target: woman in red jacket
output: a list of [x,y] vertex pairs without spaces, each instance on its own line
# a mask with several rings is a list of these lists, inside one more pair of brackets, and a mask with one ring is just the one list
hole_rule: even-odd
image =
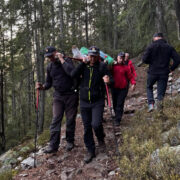
[[125,65],[125,53],[121,52],[120,52],[117,57],[117,64],[112,67],[112,74],[114,81],[113,88],[112,88],[113,106],[115,113],[115,125],[118,126],[120,125],[120,122],[122,118],[124,108],[124,104],[126,96],[127,96],[128,82],[129,81],[130,81],[132,85],[131,87],[133,91],[135,88],[135,83],[136,85],[135,79],[127,65]]

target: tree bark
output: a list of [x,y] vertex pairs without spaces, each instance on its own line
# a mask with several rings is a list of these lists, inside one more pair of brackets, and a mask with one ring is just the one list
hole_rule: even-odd
[[[78,17],[79,21],[78,22],[78,26],[81,28],[78,29],[78,33],[79,35],[77,44],[78,44],[82,45],[83,41],[82,32],[82,23],[83,25],[82,20],[82,12],[81,8],[80,8],[78,10]],[[82,3],[80,3],[80,7],[81,7],[82,7]]]
[[89,47],[89,41],[88,28],[88,5],[87,0],[85,0],[85,5],[86,3],[85,8],[85,28],[86,42],[86,46]]
[[6,147],[5,129],[5,108],[4,108],[7,103],[5,103],[4,98],[4,80],[5,82],[4,74],[4,70],[5,64],[4,66],[5,60],[5,54],[6,50],[5,46],[5,42],[3,30],[2,29],[0,24],[0,38],[2,38],[0,43],[1,43],[2,50],[0,55],[2,54],[2,56],[0,56],[1,59],[0,68],[0,133],[1,141],[0,143],[1,151],[4,152]]
[[51,17],[52,31],[52,37],[53,35],[52,40],[52,45],[55,46],[55,15],[54,4],[54,0],[51,0]]
[[75,8],[73,8],[72,12],[73,10],[72,15],[72,19],[71,17],[72,21],[72,43],[75,44],[76,38],[76,29],[75,25],[76,21],[75,12]]
[[[37,5],[35,0],[34,1],[34,16],[35,26],[34,31],[36,50],[36,56],[37,74],[37,81],[43,83],[44,83],[44,59],[43,54],[44,53],[40,52],[40,38],[38,32],[39,29],[38,24],[36,12],[37,10]],[[38,129],[38,133],[41,133],[43,131],[44,119],[44,107],[45,97],[45,93],[43,90],[40,94],[39,108],[39,112]],[[40,29],[41,33],[41,43],[44,48],[44,44],[42,24],[41,25]],[[42,19],[42,15],[41,6],[40,9],[40,17],[41,23],[43,22]],[[40,7],[41,5],[41,0],[40,2]]]
[[177,28],[178,26],[177,30],[177,34],[179,41],[180,39],[180,0],[174,0],[174,4],[176,13],[177,21]]
[[31,128],[31,121],[32,115],[31,117],[32,107],[32,73],[31,75],[32,67],[32,56],[31,54],[32,50],[31,46],[32,47],[31,35],[32,33],[30,31],[30,24],[31,14],[29,10],[29,7],[31,7],[31,3],[30,5],[29,1],[26,1],[26,30],[27,28],[26,33],[26,38],[27,36],[26,43],[26,47],[25,58],[26,64],[28,71],[27,82],[28,94],[27,96],[28,100],[27,98],[28,106],[28,113],[27,120],[29,128]]
[[117,18],[118,20],[119,6],[119,2],[118,0],[115,4],[115,12],[114,25],[113,31],[114,30],[113,36],[114,34],[113,38],[114,36],[113,41],[113,49],[117,49],[118,41],[118,26],[117,28],[118,23]]
[[112,7],[113,3],[113,1],[111,0],[108,2],[108,24],[107,28],[108,42],[110,48],[114,47],[113,46],[113,36],[112,34],[114,27],[113,28],[114,23],[113,25],[114,20],[114,16]]
[[164,13],[163,0],[157,0],[159,1],[154,0],[157,2],[155,2],[156,6],[156,31],[158,32],[162,32],[166,38],[168,38],[167,35],[168,35],[167,32],[167,28],[164,18]]
[[15,85],[14,70],[14,54],[13,50],[14,52],[13,45],[13,32],[12,28],[13,26],[11,21],[10,23],[10,49],[11,65],[11,71],[12,87],[12,92],[11,90],[12,94],[12,119],[16,119],[16,105],[15,90]]
[[2,146],[0,146],[3,153],[5,150],[5,146],[6,142],[5,137],[5,130],[4,121],[5,123],[4,114],[4,98],[3,87],[4,89],[3,84],[4,84],[3,79],[4,79],[3,76],[3,69],[0,69],[0,101],[1,113],[1,117],[0,132],[1,141],[0,145]]
[[[39,122],[38,127],[39,125],[38,133],[42,133],[43,131],[44,123],[44,119],[45,103],[45,91],[41,91],[40,95],[39,110]],[[42,4],[42,0],[40,0],[39,8],[40,12],[40,24],[41,40],[40,44],[41,42],[41,49],[45,49],[44,36],[44,25],[45,21],[44,23],[43,13]],[[44,63],[44,55],[42,51],[40,53],[40,82],[44,83],[45,81]]]
[[63,47],[64,41],[64,26],[63,11],[63,0],[59,0],[59,13],[60,27],[60,43],[59,43],[61,48],[63,49],[64,45]]

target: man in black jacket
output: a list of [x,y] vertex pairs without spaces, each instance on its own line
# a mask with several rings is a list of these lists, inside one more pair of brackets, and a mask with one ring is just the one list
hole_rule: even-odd
[[46,49],[45,57],[49,58],[51,62],[48,64],[47,69],[47,75],[45,84],[38,83],[36,84],[36,88],[42,90],[47,90],[53,86],[55,90],[54,92],[53,99],[53,117],[52,122],[50,126],[50,144],[48,148],[43,152],[48,153],[53,153],[58,151],[58,149],[60,142],[60,138],[61,124],[64,112],[65,112],[66,116],[66,142],[67,140],[66,150],[69,151],[74,147],[75,122],[75,121],[77,113],[78,101],[78,95],[77,91],[74,86],[74,81],[72,77],[71,78],[70,73],[74,67],[72,62],[71,59],[64,59],[60,53],[58,53],[54,47],[49,46]]
[[[164,97],[167,86],[168,78],[168,76],[170,72],[175,70],[175,68],[179,65],[180,61],[180,57],[177,53],[176,50],[165,41],[162,33],[155,33],[153,37],[153,43],[147,47],[142,59],[144,63],[149,64],[149,67],[147,81],[147,91],[148,105],[149,107],[148,112],[149,112],[153,111],[154,107],[154,102],[155,104],[153,93],[153,86],[157,81],[157,98],[158,100],[157,107],[160,111],[163,108],[162,101]],[[170,67],[170,63],[171,58],[173,59],[173,63]]]
[[95,156],[95,144],[93,136],[93,129],[97,138],[100,149],[105,148],[105,144],[104,139],[105,136],[102,123],[103,117],[104,103],[105,87],[105,83],[109,83],[109,79],[107,67],[105,63],[99,61],[100,59],[100,52],[98,48],[94,46],[91,46],[88,51],[88,55],[89,61],[83,60],[83,62],[72,71],[72,76],[75,77],[81,77],[80,90],[80,108],[83,122],[84,126],[84,141],[88,152],[84,159],[85,163],[89,163]]

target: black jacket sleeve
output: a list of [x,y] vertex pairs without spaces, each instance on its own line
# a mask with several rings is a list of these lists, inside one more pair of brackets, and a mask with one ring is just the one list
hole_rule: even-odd
[[108,69],[107,64],[103,63],[103,68],[102,66],[103,70],[103,75],[107,75],[110,76],[110,73]]
[[172,48],[172,53],[171,57],[173,60],[173,64],[170,68],[172,72],[173,71],[176,69],[176,66],[177,68],[180,63],[180,57],[174,48]]
[[152,63],[150,61],[152,60],[150,60],[152,45],[151,45],[147,47],[142,58],[143,63],[148,64]]
[[112,75],[110,72],[109,68],[108,70],[108,65],[104,63],[103,62],[103,67],[102,65],[103,71],[103,76],[108,75],[110,79],[109,85],[110,84],[111,86],[114,82]]
[[51,88],[52,84],[52,77],[50,75],[50,68],[52,64],[50,64],[47,66],[47,70],[46,81],[44,85],[45,90],[49,90],[47,89]]
[[85,63],[80,63],[78,66],[71,71],[71,77],[79,78],[82,74],[83,72],[83,70],[86,65]]
[[74,67],[73,63],[71,59],[67,58],[66,60],[65,58],[65,61],[62,65],[63,68],[67,75],[71,76],[71,73],[74,68]]

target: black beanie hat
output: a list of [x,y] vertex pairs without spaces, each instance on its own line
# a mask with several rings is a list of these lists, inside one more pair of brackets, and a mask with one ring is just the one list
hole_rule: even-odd
[[163,36],[164,38],[163,33],[159,32],[157,33],[156,33],[152,36],[155,37],[162,37],[163,39]]
[[125,57],[125,53],[123,52],[121,52],[117,55],[121,57]]

